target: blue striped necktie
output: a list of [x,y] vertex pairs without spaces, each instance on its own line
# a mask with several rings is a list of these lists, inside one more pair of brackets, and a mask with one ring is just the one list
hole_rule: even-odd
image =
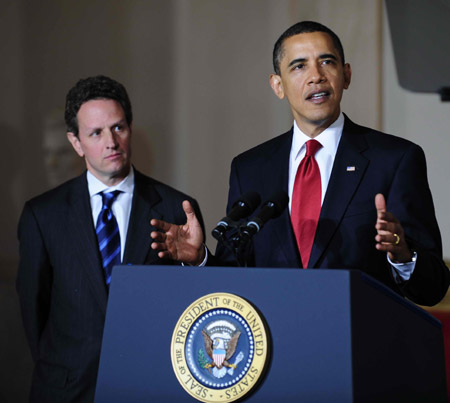
[[106,283],[109,288],[113,266],[117,265],[121,263],[121,251],[119,227],[118,226],[117,221],[112,211],[112,205],[121,191],[117,190],[109,193],[101,193],[103,205],[98,217],[96,226],[96,230],[100,253],[101,254]]

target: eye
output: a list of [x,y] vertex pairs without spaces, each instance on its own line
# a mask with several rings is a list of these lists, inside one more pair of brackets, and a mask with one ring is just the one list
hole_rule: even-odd
[[91,135],[92,137],[96,137],[100,135],[101,131],[100,130],[96,130],[92,132]]
[[324,65],[334,65],[335,63],[336,62],[332,59],[326,59],[322,61],[321,64]]
[[293,66],[293,70],[300,70],[304,68],[305,66],[305,64],[304,63],[300,63],[298,64],[297,64]]
[[123,130],[123,126],[119,124],[117,125],[115,125],[113,129],[115,130],[113,131],[119,132]]

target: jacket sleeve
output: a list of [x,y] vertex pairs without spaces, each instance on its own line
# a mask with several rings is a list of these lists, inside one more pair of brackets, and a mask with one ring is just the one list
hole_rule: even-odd
[[35,215],[29,203],[26,203],[19,221],[18,236],[20,245],[19,250],[19,265],[16,283],[25,331],[31,351],[33,359],[36,361],[39,357],[39,344],[42,332],[43,332],[48,318],[51,294],[52,270],[42,233]]
[[387,209],[393,213],[402,224],[409,247],[417,252],[417,262],[410,279],[401,286],[402,293],[412,301],[422,305],[435,305],[444,297],[449,286],[450,278],[449,271],[442,258],[442,244],[440,232],[437,222],[431,193],[428,185],[425,155],[419,146],[412,144],[406,152],[398,167],[389,193],[387,197]]

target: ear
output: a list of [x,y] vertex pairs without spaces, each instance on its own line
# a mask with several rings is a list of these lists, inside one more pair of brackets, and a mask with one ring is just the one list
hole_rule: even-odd
[[281,76],[276,74],[271,74],[270,77],[270,83],[271,87],[275,94],[279,99],[283,99],[285,95],[281,78]]
[[74,149],[80,157],[83,157],[84,155],[83,149],[82,148],[81,143],[78,137],[72,132],[67,132],[67,137],[69,141],[72,145]]
[[349,85],[350,85],[352,72],[351,67],[349,63],[346,63],[344,66],[344,89],[348,89]]

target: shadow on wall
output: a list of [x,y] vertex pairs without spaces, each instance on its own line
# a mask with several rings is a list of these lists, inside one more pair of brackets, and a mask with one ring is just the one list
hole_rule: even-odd
[[45,176],[49,188],[53,188],[74,177],[82,172],[84,168],[84,160],[79,157],[68,140],[66,134],[66,127],[64,119],[64,110],[55,109],[48,114],[44,119],[42,137],[42,144],[44,160]]

